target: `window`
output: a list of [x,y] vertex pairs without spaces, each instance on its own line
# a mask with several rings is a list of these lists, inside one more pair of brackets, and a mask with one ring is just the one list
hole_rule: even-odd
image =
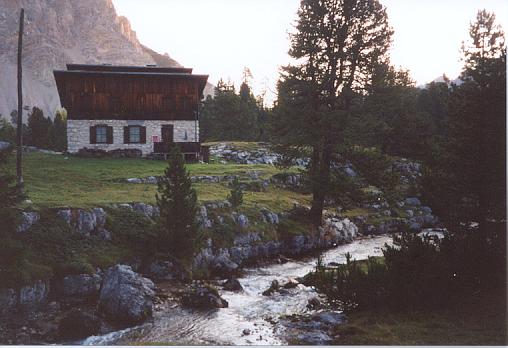
[[124,127],[124,144],[128,144],[132,143],[137,144],[145,144],[146,142],[146,129],[144,126],[140,126],[132,125],[133,126],[128,126]]
[[97,126],[95,127],[96,131],[96,143],[108,143],[107,134],[107,126]]
[[129,142],[132,143],[140,143],[141,141],[141,130],[139,126],[133,126],[129,127]]

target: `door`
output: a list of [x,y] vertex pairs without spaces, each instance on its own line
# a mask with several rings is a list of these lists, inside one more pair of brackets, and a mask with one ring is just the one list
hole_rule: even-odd
[[162,142],[166,144],[171,143],[174,141],[174,134],[173,136],[174,129],[173,125],[163,125],[161,129],[162,141]]

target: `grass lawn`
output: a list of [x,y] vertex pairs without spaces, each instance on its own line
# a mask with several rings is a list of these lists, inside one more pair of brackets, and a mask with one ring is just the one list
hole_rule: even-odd
[[[59,155],[53,155],[38,153],[24,154],[24,177],[27,194],[36,208],[48,208],[69,206],[85,208],[116,203],[138,202],[155,203],[156,185],[146,184],[131,184],[124,181],[128,178],[161,175],[166,167],[168,162],[161,161],[138,159],[93,159]],[[292,207],[294,202],[306,203],[309,198],[304,195],[271,187],[267,192],[245,192],[244,201],[247,206],[254,206],[260,204],[278,211]],[[192,175],[227,175],[232,174],[241,175],[250,172],[258,172],[260,177],[266,178],[281,171],[270,165],[212,164],[202,164],[196,163],[186,165]],[[199,201],[222,200],[226,198],[230,190],[223,184],[215,184],[195,183]],[[9,164],[14,174],[15,159],[13,155]]]
[[385,311],[361,311],[349,313],[347,323],[336,327],[335,332],[335,344],[350,345],[503,345],[507,345],[506,308],[506,293],[501,289],[463,299],[459,299],[451,308],[422,311],[408,311],[400,313]]

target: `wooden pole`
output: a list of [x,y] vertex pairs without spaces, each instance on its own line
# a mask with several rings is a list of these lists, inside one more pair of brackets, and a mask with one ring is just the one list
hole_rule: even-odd
[[24,10],[22,7],[20,14],[18,41],[17,71],[17,81],[18,103],[17,126],[17,154],[16,169],[17,179],[18,185],[23,186],[22,159],[22,140],[23,142],[22,131],[23,123],[22,119],[23,114],[22,83],[22,40],[24,28]]

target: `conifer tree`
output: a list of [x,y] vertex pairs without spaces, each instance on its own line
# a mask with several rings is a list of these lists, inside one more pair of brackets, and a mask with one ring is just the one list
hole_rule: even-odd
[[291,38],[290,56],[298,63],[283,68],[283,72],[278,84],[278,96],[273,138],[281,145],[276,149],[290,155],[301,154],[310,148],[310,159],[309,176],[313,193],[311,217],[315,225],[322,224],[322,213],[326,196],[330,189],[330,168],[333,155],[344,142],[344,132],[356,98],[366,93],[375,67],[388,61],[388,50],[393,30],[389,26],[385,7],[376,0],[301,0],[295,34]]
[[185,167],[183,156],[176,146],[171,151],[167,167],[162,178],[158,181],[158,192],[156,195],[157,204],[160,210],[160,218],[161,246],[164,251],[169,252],[180,259],[184,259],[191,256],[195,250],[195,245],[198,231],[196,219],[197,207],[197,196],[195,191],[192,187],[192,183],[188,172]]
[[240,184],[237,177],[236,176],[232,183],[232,188],[230,192],[230,194],[227,199],[231,204],[235,208],[239,206],[243,203],[243,192]]

